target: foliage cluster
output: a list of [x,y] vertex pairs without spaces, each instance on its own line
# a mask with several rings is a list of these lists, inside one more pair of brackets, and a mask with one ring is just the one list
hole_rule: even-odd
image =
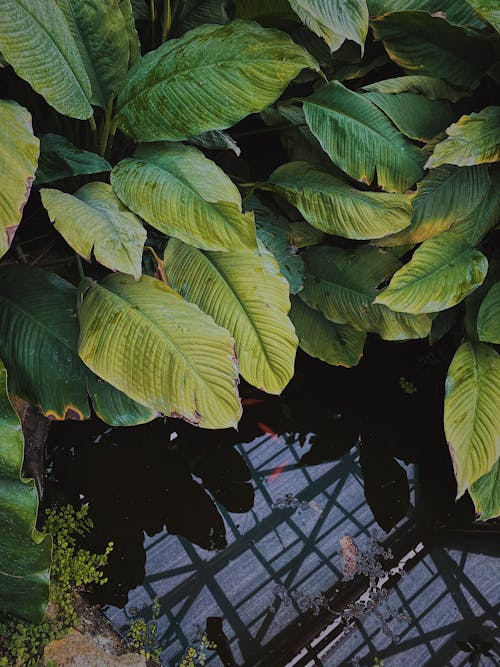
[[132,647],[136,650],[148,660],[158,660],[162,650],[159,644],[158,636],[157,621],[160,615],[160,606],[159,601],[156,597],[152,602],[151,618],[148,622],[136,609],[131,612],[133,617],[130,621],[127,636]]

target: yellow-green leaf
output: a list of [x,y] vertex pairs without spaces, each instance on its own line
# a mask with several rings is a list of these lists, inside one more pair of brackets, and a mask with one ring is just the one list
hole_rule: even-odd
[[0,120],[2,128],[0,135],[0,258],[8,250],[21,219],[24,206],[29,196],[37,165],[39,153],[39,141],[33,134],[30,114],[26,109],[13,101],[0,100]]
[[489,23],[495,28],[497,32],[500,32],[500,7],[497,0],[467,0],[472,7],[478,15]]
[[393,12],[398,12],[408,10],[416,10],[432,14],[441,12],[446,15],[446,19],[449,23],[457,25],[473,25],[477,27],[481,27],[480,23],[474,16],[474,12],[466,0],[367,0],[370,17],[376,17]]
[[145,275],[138,283],[125,274],[111,274],[98,284],[86,279],[81,286],[79,355],[86,365],[102,378],[138,402],[167,415],[180,417],[203,428],[227,428],[236,425],[241,415],[241,406],[236,388],[237,372],[231,335],[196,306],[186,301],[175,291],[163,283]]
[[286,279],[279,273],[279,266],[273,256],[263,248],[258,251],[204,252],[175,240],[170,240],[165,253],[165,265],[167,280],[183,297],[195,303],[221,326],[229,330],[234,338],[241,374],[251,384],[270,393],[280,394],[293,375],[297,339],[293,326],[287,316],[290,308],[289,288]]
[[379,81],[363,86],[362,90],[370,92],[374,92],[388,94],[411,93],[423,95],[430,100],[436,100],[445,99],[454,102],[472,93],[468,89],[452,86],[442,79],[434,77],[421,75],[412,75],[393,78]]
[[477,330],[479,339],[484,342],[488,342],[496,344],[500,344],[500,281],[493,285],[484,299],[479,309],[477,324]]
[[467,342],[460,346],[454,356],[448,371],[445,388],[444,417],[444,427],[454,466],[458,489],[457,498],[468,488],[492,469],[500,453],[500,412],[498,408],[500,397],[500,359],[498,354],[486,344]]
[[498,458],[490,471],[481,477],[469,487],[469,492],[473,500],[476,512],[480,514],[480,520],[484,521],[495,518],[500,517],[500,461]]
[[93,251],[97,261],[110,269],[130,273],[138,280],[141,275],[141,264],[143,247],[146,239],[146,232],[138,218],[124,207],[108,184],[95,182],[84,185],[73,196],[54,189],[41,189],[42,201],[57,229],[72,248],[89,262]]

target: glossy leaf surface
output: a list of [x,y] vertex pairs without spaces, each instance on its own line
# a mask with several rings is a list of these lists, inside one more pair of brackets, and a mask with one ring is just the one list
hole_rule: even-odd
[[36,176],[36,186],[42,185],[63,179],[68,177],[89,174],[95,174],[110,171],[111,167],[107,160],[96,154],[76,147],[63,136],[49,133],[40,136],[40,156]]

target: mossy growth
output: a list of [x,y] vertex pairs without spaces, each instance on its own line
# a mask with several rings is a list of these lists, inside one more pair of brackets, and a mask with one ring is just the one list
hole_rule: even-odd
[[129,624],[129,629],[127,633],[128,638],[132,647],[147,659],[147,661],[158,661],[162,650],[159,644],[157,622],[160,615],[160,605],[159,600],[155,598],[152,604],[152,618],[147,622],[139,613],[136,608],[131,611],[133,617]]
[[205,633],[202,633],[200,639],[193,643],[193,645],[188,647],[178,667],[191,667],[204,666],[209,657],[209,653],[218,647],[215,643],[210,641]]
[[48,614],[46,620],[36,625],[8,616],[0,616],[0,667],[35,667],[40,664],[44,648],[50,641],[63,637],[77,620],[74,604],[75,594],[89,590],[91,586],[104,584],[107,580],[102,573],[113,546],[110,542],[103,554],[94,554],[78,546],[78,541],[92,530],[94,524],[88,514],[88,505],[77,509],[70,505],[61,507],[47,510],[42,532],[50,534],[53,540],[51,579],[49,602],[54,614]]

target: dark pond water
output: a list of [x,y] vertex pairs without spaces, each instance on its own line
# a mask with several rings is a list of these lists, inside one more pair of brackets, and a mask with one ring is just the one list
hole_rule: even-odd
[[498,563],[499,523],[476,524],[471,501],[466,497],[455,503],[455,483],[442,428],[443,384],[452,349],[445,340],[430,348],[425,341],[388,345],[371,340],[359,368],[333,368],[299,353],[295,378],[281,397],[270,397],[242,384],[245,409],[239,431],[206,432],[168,418],[137,428],[113,429],[99,422],[55,424],[50,432],[48,501],[88,502],[96,527],[91,546],[98,549],[111,539],[115,546],[108,569],[109,583],[96,594],[115,627],[125,634],[135,612],[150,620],[155,599],[160,604],[157,625],[162,664],[177,667],[189,646],[200,647],[200,639],[205,630],[218,649],[206,651],[194,664],[289,667],[383,664],[387,667],[499,665],[498,626],[500,583]]

